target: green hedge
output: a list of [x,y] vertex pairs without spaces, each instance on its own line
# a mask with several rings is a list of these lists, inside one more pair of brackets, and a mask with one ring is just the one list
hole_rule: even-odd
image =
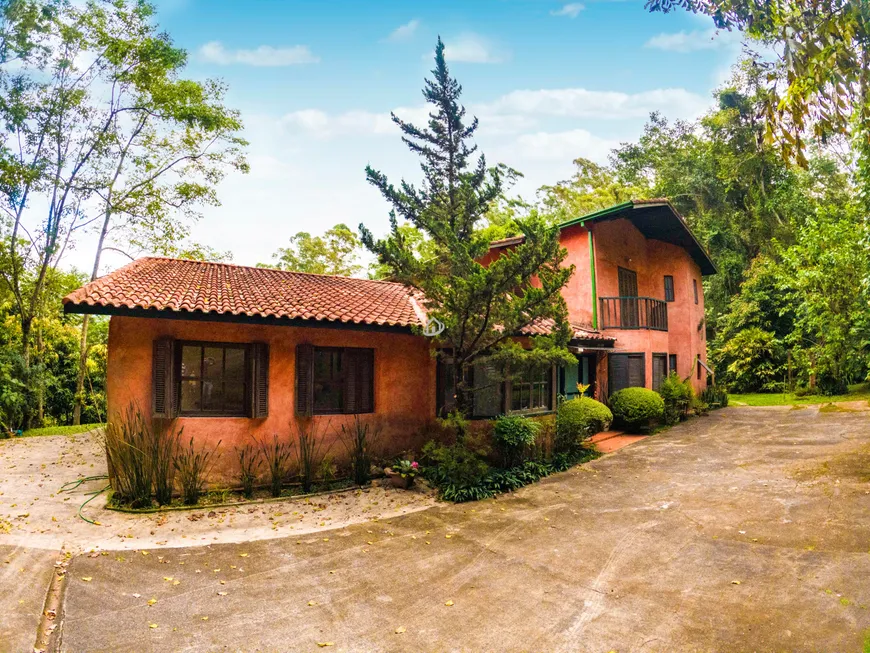
[[610,409],[604,404],[588,397],[580,397],[563,402],[559,407],[556,420],[556,431],[558,447],[563,450],[569,449],[591,436],[609,427],[613,420],[613,415]]
[[688,380],[683,381],[676,372],[672,372],[663,382],[658,391],[664,401],[664,420],[666,424],[672,425],[678,423],[687,413],[688,407],[690,407],[694,398],[694,392],[691,384]]
[[661,419],[664,413],[664,401],[659,394],[649,389],[638,387],[631,387],[619,391],[610,396],[610,406],[616,423],[630,430],[637,430],[647,428],[654,422]]
[[[555,473],[564,471],[578,464],[597,458],[600,454],[596,450],[584,448],[555,455],[548,461],[528,461],[518,466],[507,469],[494,469],[472,484],[456,484],[441,476],[442,484],[433,482],[438,488],[442,499],[458,503],[486,499],[505,492],[513,491]],[[428,475],[427,480],[433,481]]]

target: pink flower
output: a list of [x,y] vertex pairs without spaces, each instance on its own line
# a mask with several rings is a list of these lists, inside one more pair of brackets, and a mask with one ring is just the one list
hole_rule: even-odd
[[419,466],[419,464],[415,461],[411,463],[411,467],[415,469],[417,469]]

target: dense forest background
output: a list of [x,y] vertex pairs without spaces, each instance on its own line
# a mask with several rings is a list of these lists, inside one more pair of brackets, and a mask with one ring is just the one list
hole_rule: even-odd
[[[0,162],[0,429],[21,429],[40,425],[105,421],[106,319],[62,314],[61,297],[99,274],[101,252],[119,247],[132,256],[144,252],[217,260],[231,256],[189,241],[190,225],[199,218],[198,206],[216,202],[218,185],[227,171],[247,171],[239,114],[223,105],[224,89],[219,82],[195,82],[182,77],[187,56],[154,23],[153,10],[146,3],[76,4],[6,0],[0,26],[0,110],[3,131]],[[731,80],[715,93],[709,113],[692,123],[652,114],[640,138],[613,150],[607,163],[594,163],[578,152],[573,177],[542,187],[534,198],[517,198],[509,183],[522,172],[500,166],[506,189],[479,226],[492,240],[519,232],[518,223],[533,216],[555,223],[629,199],[667,197],[683,215],[711,255],[720,272],[704,281],[709,354],[719,381],[735,392],[812,388],[824,394],[844,393],[848,384],[867,381],[870,349],[870,242],[867,223],[868,145],[863,114],[867,100],[868,74],[862,43],[854,70],[836,71],[852,96],[826,104],[816,97],[805,101],[806,122],[795,127],[796,110],[775,94],[801,74],[790,67],[798,56],[776,67],[749,51]],[[384,267],[367,263],[357,231],[340,223],[322,235],[299,233],[265,265],[308,272],[384,277]],[[92,271],[68,270],[62,256],[84,229],[100,233]],[[847,2],[833,20],[855,21],[850,34],[867,34],[867,22],[859,4]],[[755,21],[747,32],[770,45],[788,25]],[[400,228],[425,258],[428,241],[409,224]],[[733,28],[744,29],[740,2],[727,2]]]

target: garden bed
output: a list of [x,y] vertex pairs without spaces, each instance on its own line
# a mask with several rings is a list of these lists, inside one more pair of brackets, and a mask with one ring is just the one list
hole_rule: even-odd
[[190,505],[184,503],[181,497],[175,497],[170,504],[137,508],[116,503],[110,495],[105,507],[110,510],[134,514],[150,514],[168,511],[176,511],[221,508],[304,499],[311,497],[364,489],[371,486],[358,486],[349,479],[315,484],[310,492],[305,492],[301,486],[291,486],[284,489],[279,497],[275,497],[267,490],[257,490],[251,498],[245,498],[240,490],[229,490],[211,491],[204,494],[198,503]]

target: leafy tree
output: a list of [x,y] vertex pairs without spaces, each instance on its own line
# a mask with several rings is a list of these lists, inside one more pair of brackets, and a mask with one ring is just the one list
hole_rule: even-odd
[[808,133],[823,143],[838,134],[853,136],[858,162],[858,178],[865,205],[870,206],[870,4],[865,0],[706,0],[648,0],[647,7],[653,11],[668,12],[681,7],[690,11],[710,15],[718,28],[741,30],[753,38],[774,46],[775,57],[770,61],[756,56],[754,63],[767,82],[763,111],[769,127],[767,137],[770,142],[775,136],[786,159],[795,159],[804,164]]
[[[422,292],[426,313],[444,325],[436,355],[453,359],[457,413],[467,417],[469,410],[468,372],[476,360],[489,359],[517,367],[566,359],[568,335],[567,312],[560,291],[574,269],[560,266],[566,254],[559,244],[558,232],[535,215],[516,223],[525,240],[487,264],[482,262],[489,252],[489,234],[479,228],[502,190],[502,175],[498,168],[488,168],[484,156],[471,161],[477,147],[471,142],[478,125],[477,118],[466,124],[464,107],[459,104],[462,87],[450,76],[444,56],[444,46],[439,37],[435,52],[435,67],[423,90],[424,99],[433,106],[427,126],[419,127],[392,116],[410,150],[421,157],[424,181],[420,189],[403,180],[397,188],[384,175],[370,167],[366,168],[367,180],[376,187],[393,207],[390,215],[391,233],[378,241],[364,225],[359,225],[363,243],[390,270],[392,278]],[[514,336],[536,319],[550,319],[555,325],[552,336],[536,338],[532,350],[525,350],[513,341]],[[422,258],[401,228],[399,216],[424,234],[433,255]]]
[[[197,217],[196,205],[217,202],[214,187],[229,169],[248,170],[242,152],[245,142],[236,135],[241,128],[238,112],[223,107],[224,85],[213,81],[197,82],[179,78],[187,57],[153,22],[154,7],[145,1],[115,0],[111,2],[65,3],[13,3],[31,10],[8,13],[7,27],[45,35],[43,47],[22,48],[20,71],[0,76],[8,100],[0,107],[7,130],[3,135],[5,208],[9,221],[9,274],[4,276],[18,304],[25,364],[29,362],[32,332],[49,270],[56,269],[79,230],[97,228],[98,238],[90,279],[98,277],[103,252],[122,248],[171,249],[188,234],[188,221]],[[74,422],[79,422],[86,367],[89,317],[82,321],[77,401]],[[31,16],[38,7],[47,18],[35,26]]]
[[313,236],[306,232],[300,232],[291,238],[289,248],[279,248],[273,255],[276,263],[271,264],[257,264],[261,267],[276,267],[280,269],[309,273],[351,276],[358,274],[363,268],[359,263],[360,241],[357,235],[344,224],[338,224],[325,232],[323,236]]
[[637,185],[620,179],[615,170],[608,166],[603,166],[584,158],[574,159],[575,173],[570,179],[551,186],[545,184],[538,192],[542,211],[553,221],[557,223],[574,218],[633,199],[646,198],[651,190],[647,184]]

